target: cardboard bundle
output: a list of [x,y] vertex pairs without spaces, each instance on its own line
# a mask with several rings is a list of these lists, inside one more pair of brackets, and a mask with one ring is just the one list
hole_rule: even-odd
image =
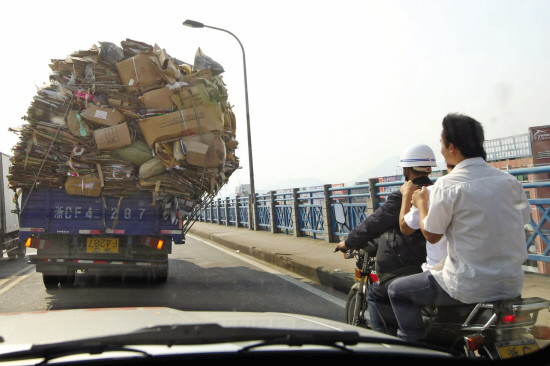
[[144,190],[152,192],[154,200],[161,200],[166,217],[178,217],[184,212],[188,214],[196,204],[214,196],[240,164],[234,152],[237,146],[235,117],[229,104],[227,90],[221,75],[223,67],[199,50],[193,63],[186,63],[171,56],[159,46],[127,39],[120,46],[109,42],[101,42],[87,50],[81,50],[51,62],[50,84],[41,88],[33,99],[25,117],[26,124],[9,130],[19,136],[19,142],[13,148],[12,166],[8,177],[12,188],[35,187],[51,187],[64,188],[68,194],[93,196],[108,195],[125,197]]

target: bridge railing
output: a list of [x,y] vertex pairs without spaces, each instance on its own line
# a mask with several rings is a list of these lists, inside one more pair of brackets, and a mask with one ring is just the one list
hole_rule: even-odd
[[[253,208],[249,197],[229,198],[215,200],[201,209],[196,216],[197,221],[233,226],[293,235],[297,237],[306,236],[330,242],[337,242],[348,236],[349,229],[334,220],[334,203],[339,202],[344,206],[347,226],[352,230],[384,203],[386,197],[401,186],[405,181],[379,182],[379,178],[369,179],[369,184],[334,188],[330,185],[324,185],[322,189],[302,190],[295,188],[288,192],[279,193],[273,192],[256,196],[256,204]],[[533,209],[530,225],[526,225],[526,246],[529,260],[550,263],[550,198],[534,198],[528,200]],[[530,182],[521,183],[526,190],[537,188],[550,188],[547,173],[550,173],[550,166],[506,170],[514,176],[530,175]],[[541,174],[546,175],[541,179],[535,179]],[[430,178],[435,182],[438,178]]]

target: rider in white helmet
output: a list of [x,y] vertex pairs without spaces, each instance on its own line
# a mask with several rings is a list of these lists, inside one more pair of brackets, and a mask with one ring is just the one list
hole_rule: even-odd
[[[400,191],[396,191],[388,195],[384,204],[349,233],[347,239],[338,244],[337,249],[344,251],[350,249],[358,249],[363,247],[367,241],[379,238],[376,262],[376,269],[379,281],[371,287],[368,298],[369,308],[373,329],[379,331],[395,335],[397,331],[397,322],[393,313],[387,292],[388,286],[397,278],[422,272],[421,267],[426,258],[426,240],[420,230],[416,230],[410,235],[403,235],[400,229],[399,220],[402,202],[402,195]],[[433,185],[428,176],[431,172],[431,168],[436,165],[435,156],[429,146],[416,144],[406,148],[401,155],[399,166],[403,168],[403,174],[406,180],[410,180],[417,188]],[[378,324],[380,320],[384,321],[383,325]]]
[[[412,195],[419,188],[410,181],[406,181],[404,185],[401,186],[400,190],[402,194],[402,203],[399,220],[401,232],[406,235],[410,235],[420,229],[419,214],[418,209],[411,204]],[[425,156],[424,160],[432,162],[435,167],[435,158],[432,150],[426,145],[419,144],[408,147],[403,153],[401,157],[400,166],[405,167],[414,167],[418,162],[417,160],[419,156]],[[444,235],[441,240],[435,244],[427,246],[427,253],[426,262],[422,264],[422,270],[425,271],[433,267],[446,258],[447,254],[447,239]],[[430,167],[417,167],[417,169],[425,171],[431,169]],[[427,186],[426,188],[430,193],[433,186]],[[448,170],[452,170],[452,166],[448,166]]]

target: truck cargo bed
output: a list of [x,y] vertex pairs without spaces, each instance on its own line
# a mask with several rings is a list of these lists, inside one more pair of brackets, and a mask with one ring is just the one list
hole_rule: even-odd
[[[152,194],[147,191],[120,200],[116,197],[101,196],[96,197],[68,195],[64,189],[38,188],[33,190],[30,198],[21,214],[20,225],[20,242],[25,242],[32,233],[57,234],[99,234],[142,235],[161,235],[170,236],[176,244],[183,243],[183,237],[180,222],[177,218],[173,224],[170,218],[163,219],[159,203],[152,205]],[[23,190],[22,202],[26,201],[30,190]]]

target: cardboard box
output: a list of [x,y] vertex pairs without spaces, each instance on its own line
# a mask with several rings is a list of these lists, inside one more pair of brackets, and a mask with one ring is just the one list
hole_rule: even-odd
[[[206,90],[206,88],[203,83],[198,83],[198,84],[191,86],[182,87],[176,91],[171,95],[171,99],[174,104],[180,109],[189,109],[194,107],[203,106],[207,106],[212,104],[209,96]],[[193,104],[189,91],[191,91],[193,97],[194,105]]]
[[116,65],[122,82],[125,86],[125,91],[131,94],[142,93],[153,88],[155,88],[154,85],[160,85],[163,80],[157,71],[157,68],[150,57],[158,57],[151,52],[142,52],[126,60],[117,63]]
[[186,159],[189,164],[204,167],[207,165],[207,157],[209,149],[209,145],[201,142],[195,141],[189,141],[185,144],[186,148]]
[[198,135],[189,136],[182,139],[183,143],[186,148],[186,159],[189,164],[209,168],[220,168],[225,164],[226,158],[226,149],[225,144],[218,132],[204,133],[202,136]]
[[150,148],[153,148],[155,142],[168,140],[185,136],[199,134],[199,130],[203,133],[214,131],[222,132],[223,128],[223,116],[219,104],[212,104],[209,108],[197,107],[197,113],[199,120],[197,124],[197,118],[194,109],[176,111],[162,116],[152,117],[138,121],[142,132],[145,139]]
[[69,177],[65,184],[66,193],[72,195],[80,195],[98,197],[100,196],[102,188],[101,185],[101,180],[96,176],[92,174],[87,175],[83,175],[78,177]]
[[169,109],[173,108],[174,104],[171,98],[175,91],[176,90],[170,90],[167,86],[162,88],[158,89],[144,93],[143,97],[143,101],[147,109]]
[[108,102],[111,106],[122,107],[126,107],[130,106],[130,103],[128,101],[116,99],[110,98],[109,97]]
[[81,113],[82,118],[83,118],[95,127],[109,126],[113,126],[125,121],[126,118],[124,114],[120,112],[115,108],[103,108],[93,105],[89,105],[87,109],[83,110]]
[[99,129],[94,131],[94,136],[98,150],[114,150],[121,147],[125,146],[130,145],[132,141],[131,138],[130,131],[126,122],[122,123],[112,127]]

